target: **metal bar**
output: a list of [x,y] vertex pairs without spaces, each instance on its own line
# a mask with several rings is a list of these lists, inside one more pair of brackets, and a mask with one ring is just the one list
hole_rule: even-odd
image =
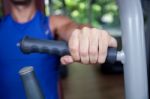
[[44,95],[41,89],[38,81],[35,75],[33,67],[29,66],[30,67],[25,67],[20,70],[19,73],[23,82],[23,83],[25,90],[26,93],[27,99],[45,99]]
[[150,71],[149,73],[150,69],[150,9],[149,4],[150,6],[150,0],[141,0],[143,4],[144,14],[147,20],[145,22],[145,32],[146,46],[147,62],[148,68],[148,78],[149,84],[148,82],[149,86],[148,88],[150,89]]
[[115,60],[119,61],[124,64],[125,59],[125,55],[123,51],[118,51],[117,54],[117,59]]
[[125,99],[148,99],[148,89],[147,70],[146,57],[145,44],[144,29],[142,7],[141,9],[141,4],[140,0],[117,0],[118,5],[119,7],[121,23],[122,30],[122,34],[123,50],[125,54],[124,71],[125,89]]

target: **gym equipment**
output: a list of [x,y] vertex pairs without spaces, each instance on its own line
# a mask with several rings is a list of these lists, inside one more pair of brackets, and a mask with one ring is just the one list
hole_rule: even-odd
[[[145,24],[145,32],[146,46],[147,62],[148,67],[148,71],[150,71],[150,9],[149,4],[150,6],[150,0],[142,0],[143,8],[146,21]],[[148,88],[150,89],[150,72],[148,72],[148,79],[149,83],[147,84],[149,84]],[[150,91],[149,92],[150,94]]]
[[[116,60],[121,61],[124,65],[124,70],[125,90],[125,99],[148,99],[148,85],[147,68],[146,55],[145,42],[144,29],[143,14],[140,0],[117,0],[118,8],[119,6],[120,17],[122,32],[122,40],[123,50],[112,55],[117,55],[116,58],[117,59],[112,59],[115,58],[111,56],[112,61]],[[25,52],[42,52],[46,52],[50,54],[54,53],[60,55],[69,54],[67,48],[66,50],[67,46],[65,43],[59,42],[53,42],[52,40],[52,46],[47,43],[51,43],[47,41],[40,40],[40,43],[37,39],[33,39],[33,40],[29,38],[28,40],[33,42],[28,43],[21,43],[21,47],[23,50],[24,48],[22,44],[27,44],[27,46],[29,47],[25,48]],[[109,55],[109,50],[108,52],[108,57]],[[24,41],[25,42],[25,38]],[[109,57],[108,60],[109,61]]]
[[128,99],[148,99],[148,85],[147,68],[146,59],[145,40],[144,29],[143,14],[140,0],[117,0],[117,3],[119,7],[120,16],[122,31],[122,40],[123,50],[125,55],[124,70],[125,88],[125,98]]
[[[37,52],[41,53],[45,53],[52,54],[60,56],[67,55],[69,54],[69,49],[67,43],[63,41],[46,40],[42,40],[25,36],[20,43],[20,47],[23,53],[29,54],[30,53],[37,53]],[[117,61],[121,61],[123,59],[121,59],[123,54],[121,53],[123,52],[118,52],[118,54],[116,48],[110,48],[109,47],[107,56],[107,60],[109,63],[113,63]]]
[[[70,54],[69,53],[69,49],[67,43],[63,41],[58,41],[50,40],[38,39],[29,37],[25,36],[27,37],[24,37],[20,43],[20,48],[22,52],[26,54],[35,53],[45,53],[61,56]],[[34,82],[30,83],[30,81],[28,81],[27,77],[30,78],[35,79],[33,80],[37,79],[33,76],[33,72],[32,75],[30,72],[34,70],[30,67],[26,67],[21,70],[20,71],[20,75],[21,73],[23,77],[22,77],[24,84],[27,95],[27,97],[31,97],[31,96],[32,95],[32,97],[38,97],[37,96],[37,94],[41,94],[43,92],[39,91],[38,82],[37,84],[34,80]],[[117,52],[116,48],[109,48],[108,51],[107,58],[107,62],[112,63],[117,62],[115,61],[120,60],[123,55],[122,52]],[[34,84],[33,90],[31,89],[30,88],[31,84],[32,85]],[[37,93],[35,90],[38,89],[38,91]],[[35,92],[34,91],[36,92],[34,94],[31,92]],[[39,97],[42,95],[38,96]],[[27,98],[30,99],[31,99],[31,98]],[[42,98],[37,98],[40,99]],[[31,93],[32,93],[31,95],[30,93]]]
[[20,70],[19,73],[23,83],[25,90],[27,98],[28,99],[45,99],[44,95],[43,95],[42,91],[38,82],[35,74],[34,69],[32,66],[28,66],[30,67],[25,67]]

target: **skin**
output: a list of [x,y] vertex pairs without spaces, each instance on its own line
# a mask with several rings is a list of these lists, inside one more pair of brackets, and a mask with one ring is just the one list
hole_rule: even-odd
[[[51,27],[51,30],[54,36],[58,39],[64,40],[68,42],[71,55],[68,55],[61,57],[61,63],[65,65],[75,62],[80,62],[84,64],[94,64],[98,63],[101,64],[105,62],[107,54],[107,48],[110,47],[117,47],[117,43],[115,39],[111,36],[109,34],[107,31],[94,28],[85,25],[81,25],[74,22],[67,17],[63,16],[51,16],[50,19],[51,19],[49,23]],[[15,5],[11,4],[11,9],[12,15],[15,20],[20,23],[24,23],[32,19],[34,15],[36,10],[35,1],[33,0],[31,0],[31,3],[27,5]]]

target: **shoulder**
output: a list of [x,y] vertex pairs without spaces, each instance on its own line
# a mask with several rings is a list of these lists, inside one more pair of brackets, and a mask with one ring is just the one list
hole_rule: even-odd
[[4,23],[8,21],[8,19],[9,21],[11,17],[12,16],[9,15],[5,16],[1,18],[1,22]]
[[3,17],[2,16],[0,24],[0,28],[5,27],[3,26],[8,25],[11,19],[11,17],[12,16],[8,15]]

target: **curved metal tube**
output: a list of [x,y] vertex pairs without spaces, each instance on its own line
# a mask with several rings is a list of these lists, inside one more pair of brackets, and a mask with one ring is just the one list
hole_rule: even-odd
[[118,6],[119,6],[121,23],[122,30],[122,34],[123,50],[125,54],[124,71],[125,89],[125,99],[148,99],[148,85],[147,70],[146,57],[145,44],[144,29],[143,18],[143,14],[140,0],[117,0]]

